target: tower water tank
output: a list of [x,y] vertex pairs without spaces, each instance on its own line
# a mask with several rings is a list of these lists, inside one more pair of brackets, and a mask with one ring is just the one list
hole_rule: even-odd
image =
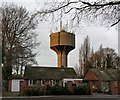
[[50,36],[50,48],[56,52],[58,57],[58,67],[67,67],[67,56],[69,52],[75,48],[75,34],[68,32],[64,31],[60,31],[60,32],[51,33]]

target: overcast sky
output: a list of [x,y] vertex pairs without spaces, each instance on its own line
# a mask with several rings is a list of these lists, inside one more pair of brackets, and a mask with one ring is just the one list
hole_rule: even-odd
[[[94,24],[92,24],[88,25],[90,26],[84,25],[88,23],[84,23],[83,27],[79,30],[81,31],[75,33],[76,35],[76,48],[69,53],[68,58],[68,66],[75,66],[78,62],[78,54],[81,43],[83,43],[84,38],[88,35],[90,38],[91,45],[94,49],[96,51],[102,43],[103,47],[107,47],[114,48],[118,53],[118,33],[117,26],[109,28],[109,30],[107,27]],[[37,27],[36,31],[39,35],[38,37],[38,41],[41,42],[41,45],[36,49],[40,50],[39,54],[36,58],[40,66],[51,66],[49,67],[57,66],[57,56],[55,52],[50,49],[49,37],[51,29],[52,29],[52,25],[46,22],[47,23],[42,23]],[[25,6],[28,10],[32,12],[38,9],[38,5],[37,0],[4,0],[4,2],[13,2],[19,5],[21,5]],[[40,3],[42,3],[41,1]],[[57,24],[56,26],[58,26]]]

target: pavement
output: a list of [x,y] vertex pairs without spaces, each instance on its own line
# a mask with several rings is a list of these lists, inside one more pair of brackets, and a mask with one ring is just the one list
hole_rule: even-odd
[[28,96],[20,97],[4,97],[0,100],[120,100],[120,96],[116,95],[97,95],[99,96],[88,95],[82,96],[84,95],[79,96],[81,95],[72,95],[70,96],[64,95],[60,96],[32,96],[26,97]]

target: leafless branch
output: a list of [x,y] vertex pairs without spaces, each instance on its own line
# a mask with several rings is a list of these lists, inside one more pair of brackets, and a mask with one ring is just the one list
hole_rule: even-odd
[[[62,14],[65,16],[69,16],[67,15],[71,14],[71,16],[70,20],[76,20],[76,22],[80,19],[81,21],[81,18],[86,18],[90,19],[91,17],[91,20],[97,18],[99,18],[100,15],[102,19],[103,17],[104,22],[103,23],[106,21],[107,22],[112,26],[116,25],[119,21],[120,20],[116,21],[118,19],[120,19],[117,14],[120,10],[119,6],[120,4],[120,0],[116,1],[115,0],[111,1],[103,0],[105,1],[99,0],[95,2],[88,2],[83,0],[73,1],[67,0],[69,1],[59,2],[55,3],[53,2],[54,5],[53,6],[51,2],[51,5],[47,5],[47,9],[41,10],[36,13],[36,15],[40,14],[40,16],[45,16],[43,17],[47,16],[45,15],[52,16],[50,15],[55,16],[55,13],[61,11],[62,8],[63,12]],[[55,19],[55,18],[56,17],[52,18]]]

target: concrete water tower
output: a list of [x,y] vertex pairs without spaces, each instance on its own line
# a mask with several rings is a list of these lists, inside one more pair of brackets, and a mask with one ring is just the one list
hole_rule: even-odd
[[50,48],[56,52],[58,57],[58,67],[67,67],[67,56],[69,52],[75,48],[75,34],[67,32],[63,30],[63,31],[52,33],[50,35]]

